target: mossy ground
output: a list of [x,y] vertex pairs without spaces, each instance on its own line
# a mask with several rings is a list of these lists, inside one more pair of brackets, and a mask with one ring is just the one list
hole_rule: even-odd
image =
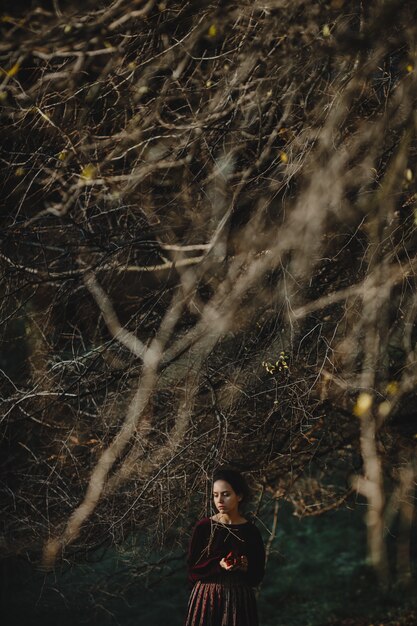
[[[415,588],[408,592],[393,588],[386,592],[379,591],[374,576],[365,563],[365,534],[361,506],[329,513],[323,516],[300,519],[293,516],[289,507],[283,506],[279,512],[279,528],[271,552],[266,575],[258,600],[261,626],[410,626],[417,623],[417,606],[414,600]],[[181,557],[170,569],[156,568],[151,575],[143,575],[140,569],[132,571],[132,557],[128,550],[121,556],[108,551],[98,563],[74,567],[60,574],[46,576],[21,563],[8,566],[3,586],[4,626],[53,626],[59,622],[61,626],[74,626],[78,624],[134,626],[145,624],[149,626],[182,626],[188,594],[185,582],[185,571]],[[154,584],[158,576],[163,580]]]

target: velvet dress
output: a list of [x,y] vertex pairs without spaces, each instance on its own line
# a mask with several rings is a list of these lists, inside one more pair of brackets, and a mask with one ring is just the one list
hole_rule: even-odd
[[[259,531],[252,522],[237,524],[224,524],[207,517],[201,520],[195,525],[190,542],[187,561],[189,582],[191,587],[185,626],[258,626],[257,606],[253,587],[258,586],[264,576],[265,562],[265,551],[263,541]],[[246,555],[248,562],[247,573],[240,570],[228,571],[220,566],[220,560],[231,554],[231,558]]]

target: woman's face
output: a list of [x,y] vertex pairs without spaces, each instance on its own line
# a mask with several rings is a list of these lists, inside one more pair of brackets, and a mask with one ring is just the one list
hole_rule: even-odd
[[213,485],[213,497],[215,506],[220,513],[230,514],[233,513],[237,513],[239,504],[242,499],[242,497],[235,492],[230,484],[223,480],[216,480]]

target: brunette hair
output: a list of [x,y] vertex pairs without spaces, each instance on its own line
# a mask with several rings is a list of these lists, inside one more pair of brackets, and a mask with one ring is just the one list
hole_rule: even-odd
[[244,477],[237,471],[230,468],[224,467],[219,467],[215,469],[212,478],[212,484],[218,480],[223,480],[229,483],[237,495],[239,495],[242,497],[241,504],[245,502],[249,499],[250,495],[250,490],[246,481]]

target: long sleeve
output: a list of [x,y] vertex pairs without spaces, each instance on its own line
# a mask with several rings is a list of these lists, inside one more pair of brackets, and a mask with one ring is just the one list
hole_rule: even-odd
[[248,570],[246,576],[248,583],[252,586],[258,586],[264,577],[265,569],[265,550],[263,541],[259,530],[254,526],[252,526],[250,538],[247,543]]
[[191,586],[198,580],[205,580],[222,573],[222,569],[219,563],[221,559],[217,553],[210,555],[208,553],[208,547],[210,535],[210,526],[206,524],[197,523],[193,531],[189,546],[187,561],[188,573],[188,579]]
[[[188,573],[188,580],[191,587],[197,581],[207,582],[232,580],[241,582],[253,586],[258,586],[264,576],[265,562],[265,551],[263,541],[259,530],[251,523],[232,525],[223,525],[213,521],[209,518],[205,518],[197,523],[193,531],[189,546],[187,561]],[[220,566],[220,562],[230,551],[235,557],[246,556],[248,560],[248,568],[247,573],[239,568],[228,572]]]

